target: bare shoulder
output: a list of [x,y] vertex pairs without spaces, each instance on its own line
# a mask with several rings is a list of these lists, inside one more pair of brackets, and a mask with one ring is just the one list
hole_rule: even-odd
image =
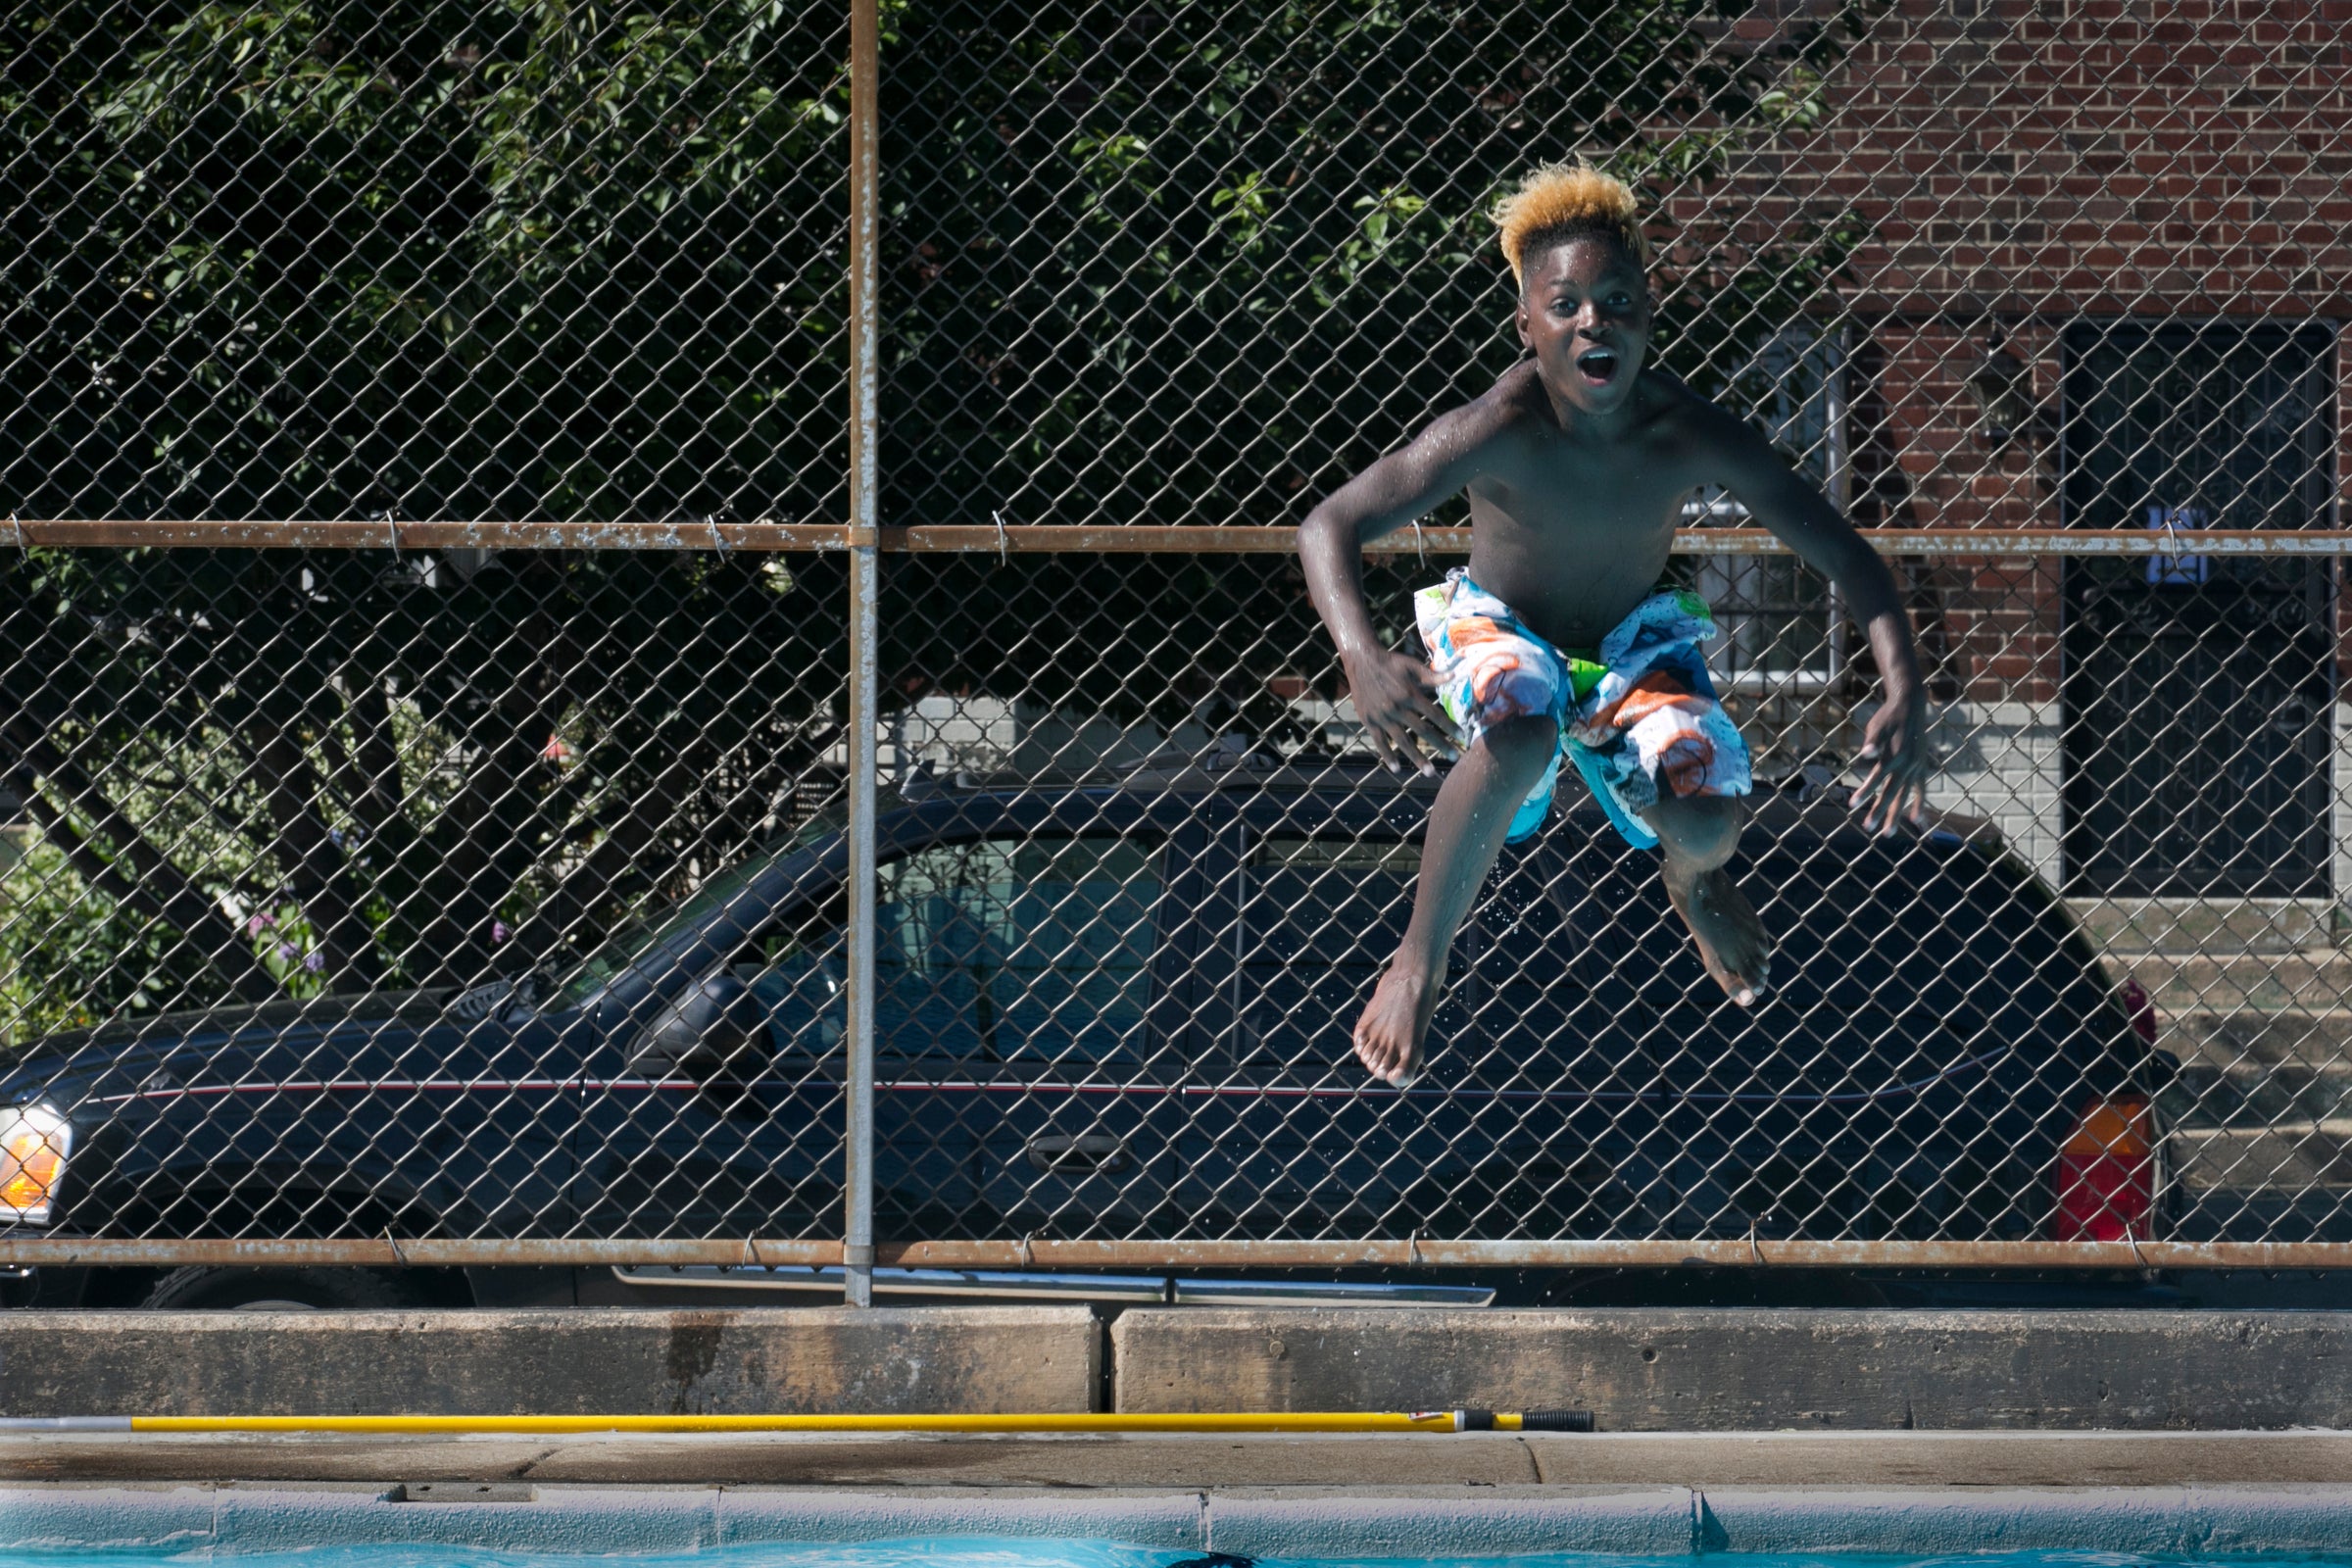
[[1642,391],[1653,407],[1652,418],[1663,432],[1699,437],[1712,435],[1726,425],[1740,425],[1738,416],[1692,388],[1677,374],[1660,367],[1648,366],[1642,370]]
[[1462,455],[1493,448],[1508,442],[1541,413],[1543,394],[1532,362],[1524,362],[1505,371],[1489,390],[1466,404],[1441,414],[1428,424],[1417,439],[1435,442]]
[[1741,468],[1770,451],[1770,444],[1761,431],[1745,418],[1699,393],[1676,374],[1660,368],[1646,367],[1642,372],[1644,391],[1656,399],[1651,427],[1675,452],[1698,468]]

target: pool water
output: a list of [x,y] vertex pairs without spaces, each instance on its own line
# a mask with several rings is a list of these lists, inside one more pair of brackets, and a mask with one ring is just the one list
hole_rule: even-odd
[[[461,1546],[394,1545],[324,1546],[294,1551],[236,1554],[209,1547],[178,1553],[154,1547],[11,1551],[11,1568],[185,1568],[206,1561],[232,1561],[240,1568],[1690,1568],[1692,1557],[1565,1553],[1485,1558],[1257,1560],[1091,1543],[972,1539],[908,1541],[847,1544],[777,1544],[715,1547],[683,1554],[549,1554]],[[1707,1568],[2352,1568],[2352,1556],[2282,1555],[2156,1557],[2108,1552],[2023,1551],[1927,1555],[1707,1552]]]

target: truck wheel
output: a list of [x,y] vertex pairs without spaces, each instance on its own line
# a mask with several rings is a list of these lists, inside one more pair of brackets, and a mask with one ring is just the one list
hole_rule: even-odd
[[164,1310],[297,1310],[400,1308],[430,1304],[430,1297],[416,1284],[394,1272],[361,1268],[278,1268],[197,1266],[178,1269],[161,1279],[141,1304],[144,1308]]

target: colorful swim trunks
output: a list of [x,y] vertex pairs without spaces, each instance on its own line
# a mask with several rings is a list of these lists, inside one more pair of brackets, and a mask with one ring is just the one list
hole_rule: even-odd
[[1690,591],[1662,591],[1642,602],[1591,652],[1562,651],[1521,625],[1517,612],[1455,567],[1445,581],[1415,593],[1416,622],[1439,681],[1439,699],[1466,748],[1494,724],[1532,714],[1547,715],[1561,731],[1562,745],[1513,817],[1506,839],[1519,843],[1543,825],[1556,789],[1561,753],[1571,759],[1620,834],[1640,849],[1657,845],[1642,815],[1660,797],[1745,796],[1752,787],[1749,753],[1716,696],[1697,644],[1716,635],[1711,612],[1704,601]]

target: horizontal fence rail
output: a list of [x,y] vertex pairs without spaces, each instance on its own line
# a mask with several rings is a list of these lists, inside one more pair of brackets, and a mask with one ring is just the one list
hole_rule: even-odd
[[[1022,1270],[1173,1268],[1250,1269],[1592,1269],[1715,1267],[2130,1270],[2170,1269],[2331,1269],[2346,1266],[2341,1244],[2132,1242],[2005,1243],[1966,1242],[1796,1242],[1759,1239],[1753,1242],[1325,1242],[1123,1243],[1035,1241],[1031,1243],[876,1243],[877,1267]],[[789,1241],[694,1242],[459,1241],[369,1239],[224,1242],[141,1242],[52,1238],[0,1242],[11,1265],[67,1267],[209,1266],[306,1267],[704,1266],[743,1270],[840,1265],[842,1245]]]
[[[856,530],[840,526],[715,522],[697,525],[412,521],[235,522],[50,520],[14,522],[19,548],[167,548],[433,551],[448,549],[787,553],[843,551],[860,542]],[[1862,528],[1855,530],[1884,556],[1947,558],[2093,557],[2336,557],[2352,553],[2352,533],[2337,530]],[[1297,531],[1289,527],[954,526],[878,527],[873,542],[881,552],[909,554],[1291,555],[1298,550]],[[1760,556],[1792,554],[1788,543],[1760,527],[1703,527],[1678,529],[1672,549],[1680,555]],[[1390,535],[1370,545],[1369,555],[1468,554],[1473,534],[1469,527],[1429,527]]]

